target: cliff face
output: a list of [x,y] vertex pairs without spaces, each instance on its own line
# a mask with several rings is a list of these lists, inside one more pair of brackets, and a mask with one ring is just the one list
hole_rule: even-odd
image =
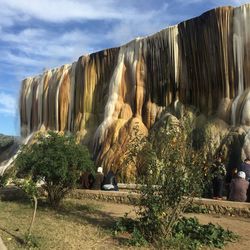
[[238,8],[226,7],[218,8],[207,12],[198,17],[168,28],[148,37],[136,39],[121,47],[106,50],[80,57],[77,62],[54,69],[46,71],[41,75],[23,80],[20,101],[20,111],[22,135],[27,136],[33,131],[49,129],[74,132],[87,144],[91,146],[97,162],[107,168],[118,168],[127,142],[136,125],[142,134],[146,135],[148,131],[160,116],[161,112],[169,105],[176,106],[177,102],[197,107],[205,115],[216,115],[227,123],[235,125],[250,125],[250,94],[248,90],[250,85],[250,5],[244,5]]

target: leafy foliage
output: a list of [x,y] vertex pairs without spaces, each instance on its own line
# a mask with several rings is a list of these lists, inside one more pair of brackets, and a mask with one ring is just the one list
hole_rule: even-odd
[[38,194],[38,192],[37,187],[35,182],[33,182],[31,178],[27,178],[27,179],[20,180],[16,180],[15,183],[20,187],[21,187],[24,192],[29,196],[29,198],[33,199],[33,196],[37,196]]
[[128,232],[131,234],[131,238],[128,241],[128,245],[137,246],[145,246],[149,244],[142,234],[140,230],[138,230],[139,225],[139,221],[138,220],[134,220],[128,217],[127,218],[128,214],[125,214],[125,216],[121,218],[116,222],[114,230],[114,234],[116,235],[120,233],[121,232]]
[[206,246],[214,248],[222,248],[225,244],[226,242],[235,240],[237,237],[234,233],[228,230],[224,230],[221,226],[217,226],[211,223],[210,223],[206,225],[202,225],[198,222],[197,218],[183,218],[178,221],[178,223],[174,226],[172,234],[174,238],[183,239],[181,238],[186,238],[190,239],[190,242],[189,249],[196,249],[200,247],[205,245]]
[[28,246],[28,249],[37,249],[41,248],[41,245],[39,241],[39,238],[33,235],[29,234],[25,234],[24,238],[24,242],[27,248]]
[[15,180],[15,184],[19,186],[28,196],[30,198],[31,202],[34,202],[34,207],[33,214],[27,235],[25,235],[25,242],[28,246],[31,243],[33,238],[34,238],[32,234],[32,230],[35,220],[37,210],[37,206],[38,202],[37,200],[38,192],[36,183],[30,178],[26,178],[26,179],[19,180],[17,179]]
[[19,175],[24,176],[31,176],[34,182],[40,181],[44,182],[44,187],[48,194],[49,201],[52,206],[57,207],[62,199],[68,191],[75,187],[77,181],[82,170],[93,170],[93,163],[90,158],[89,153],[87,148],[76,143],[75,139],[70,135],[63,135],[55,132],[49,131],[47,135],[37,135],[36,142],[30,145],[25,145],[22,149],[15,162],[15,164],[19,170]]
[[196,204],[192,203],[194,204],[191,204],[185,208],[184,212],[187,213],[197,213],[202,214],[200,213],[204,214],[209,213],[209,212],[208,208],[204,207],[200,205]]
[[14,138],[13,136],[9,136],[1,134],[0,135],[0,149],[3,150],[8,147],[12,145],[14,142]]
[[[141,174],[142,178],[138,180],[142,183],[141,192],[141,196],[137,205],[138,208],[137,213],[139,220],[139,229],[146,240],[153,243],[158,241],[171,235],[171,231],[173,226],[180,216],[187,205],[191,202],[193,197],[201,194],[203,185],[204,173],[202,168],[204,164],[204,160],[202,152],[193,149],[191,136],[192,126],[192,118],[185,116],[177,123],[169,123],[157,129],[153,130],[147,139],[139,143],[135,141],[131,144],[136,146],[129,152],[137,157],[137,168],[141,170]],[[142,145],[139,151],[137,145]],[[130,157],[134,160],[136,158]]]
[[[131,140],[131,146],[128,157],[136,165],[141,178],[137,180],[141,183],[140,196],[136,205],[137,220],[133,223],[130,222],[130,227],[126,224],[122,224],[129,230],[132,235],[133,242],[143,242],[142,239],[159,247],[163,247],[173,240],[173,236],[177,239],[181,235],[176,233],[178,223],[179,223],[186,208],[191,206],[194,197],[199,197],[202,193],[206,182],[205,180],[210,178],[206,174],[207,163],[203,148],[193,147],[193,140],[192,135],[194,119],[187,113],[178,120],[174,117],[170,115],[165,123],[160,127],[153,129],[148,138],[139,141],[140,135]],[[186,234],[182,234],[187,244],[189,240]],[[209,233],[207,229],[203,233]],[[193,224],[194,230],[197,225]],[[189,226],[185,223],[184,227]]]
[[9,183],[7,182],[11,182],[13,177],[14,177],[16,172],[15,169],[16,168],[10,168],[12,169],[8,169],[7,172],[6,170],[2,176],[0,176],[0,188],[3,187],[4,187]]
[[0,188],[3,187],[5,187],[7,185],[9,177],[7,174],[3,174],[5,175],[0,176]]
[[[183,249],[192,250],[199,249],[204,246],[211,248],[223,248],[227,242],[232,242],[237,240],[238,236],[232,232],[228,230],[224,230],[221,226],[210,223],[205,225],[200,224],[197,218],[189,218],[181,217],[177,222],[172,228],[171,237],[166,238],[162,238],[161,241],[157,242],[157,247],[165,249]],[[125,216],[116,222],[115,231],[116,236],[120,232],[128,232],[131,234],[131,238],[127,241],[129,245],[138,246],[143,246],[148,245],[148,241],[144,237],[140,229],[140,220],[134,220]]]

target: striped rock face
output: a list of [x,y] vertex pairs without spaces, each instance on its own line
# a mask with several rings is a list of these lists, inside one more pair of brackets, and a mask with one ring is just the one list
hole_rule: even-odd
[[[92,147],[93,153],[98,164],[103,165],[106,170],[110,168],[119,168],[119,160],[123,155],[125,146],[135,127],[145,136],[159,117],[166,106],[174,104],[178,101],[186,105],[192,105],[208,116],[217,114],[219,118],[232,125],[250,125],[250,5],[244,5],[238,8],[226,7],[218,8],[205,13],[198,17],[168,28],[148,37],[136,39],[118,48],[109,49],[81,57],[75,62],[70,65],[65,65],[59,68],[46,71],[41,75],[25,79],[22,84],[22,88],[20,100],[20,112],[22,135],[27,136],[31,133],[38,130],[47,130],[70,131],[76,133],[82,141]],[[128,175],[133,174],[134,169],[130,169]]]

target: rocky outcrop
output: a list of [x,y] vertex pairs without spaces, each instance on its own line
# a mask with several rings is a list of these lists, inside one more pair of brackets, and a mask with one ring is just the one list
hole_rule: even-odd
[[7,160],[13,155],[17,152],[18,146],[19,148],[18,138],[13,136],[8,136],[1,134],[0,135],[0,165],[1,167],[1,163]]
[[32,137],[32,133],[23,140],[21,138],[12,136],[8,136],[0,134],[0,177],[3,175],[6,170],[13,166],[14,161],[20,151],[20,145],[28,143]]
[[[91,148],[97,163],[104,166],[105,171],[110,168],[119,169],[120,161],[124,154],[126,143],[136,129],[144,136],[160,117],[163,111],[168,105],[177,110],[179,103],[189,106],[193,106],[206,116],[215,116],[229,125],[239,125],[250,126],[250,32],[249,28],[250,18],[250,5],[244,5],[238,8],[228,7],[218,8],[207,12],[198,17],[183,22],[179,24],[165,29],[151,36],[136,39],[120,47],[105,50],[80,57],[77,62],[54,69],[48,70],[39,76],[28,78],[23,81],[20,102],[20,112],[22,135],[26,136],[36,130],[47,130],[70,131],[77,134],[80,140]],[[134,174],[134,169],[127,169],[126,174],[130,175]],[[250,137],[245,144],[247,155]]]

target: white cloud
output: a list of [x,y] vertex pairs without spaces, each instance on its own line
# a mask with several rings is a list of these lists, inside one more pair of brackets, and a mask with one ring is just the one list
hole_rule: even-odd
[[93,0],[89,1],[73,0],[45,0],[41,1],[19,0],[0,0],[1,9],[0,13],[5,16],[5,20],[9,20],[9,24],[16,19],[23,20],[27,20],[30,18],[35,18],[43,21],[50,22],[63,22],[75,20],[97,20],[114,19],[119,20],[131,18],[140,18],[148,13],[141,13],[134,9],[133,5],[129,8],[123,8],[122,1],[112,0]]
[[249,3],[249,0],[176,0],[177,3],[183,5],[181,6],[185,6],[204,3],[204,4],[208,4],[210,3],[212,9],[215,6],[229,6],[227,5],[238,6],[247,3]]
[[[179,0],[166,2],[162,0],[161,7],[158,2],[158,10],[155,6],[148,7],[142,11],[140,9],[140,4],[136,5],[136,1],[128,0],[124,2],[121,0],[94,0],[90,1],[78,0],[45,0],[41,1],[17,0],[0,0],[0,14],[1,18],[0,31],[0,43],[2,42],[0,49],[1,58],[0,59],[1,68],[10,68],[9,74],[15,75],[18,80],[28,75],[40,73],[45,68],[49,68],[54,67],[77,60],[79,56],[99,50],[107,47],[118,46],[125,43],[138,36],[143,36],[151,34],[160,30],[166,27],[170,24],[174,24],[191,17],[183,15],[175,15],[179,12],[178,8],[183,5],[196,4],[202,4],[206,0]],[[83,22],[71,30],[66,30],[53,28],[49,28],[48,24],[63,23],[68,24],[68,21]],[[86,29],[90,20],[99,20],[108,21],[108,28],[102,30],[93,28]],[[238,5],[247,1],[233,0],[226,1],[217,0],[217,5],[224,5],[225,3]],[[43,21],[36,26],[29,26],[35,18]],[[10,26],[14,27],[17,23],[22,24],[21,28],[14,31]],[[206,2],[215,3],[215,0],[207,0]],[[154,1],[150,1],[151,6]],[[83,28],[80,29],[81,24]]]
[[0,63],[6,68],[9,66],[16,70],[9,72],[19,77],[24,77],[26,73],[30,72],[28,75],[41,72],[45,68],[56,67],[66,63],[70,63],[78,59],[79,56],[93,51],[98,47],[97,43],[100,41],[95,33],[91,33],[81,30],[76,29],[68,32],[60,33],[56,31],[47,30],[45,25],[43,29],[27,28],[15,33],[11,32],[0,31],[0,40],[6,44],[0,47],[0,55],[1,53]]
[[15,116],[16,112],[17,106],[16,98],[13,96],[4,92],[0,92],[0,113],[8,115]]

